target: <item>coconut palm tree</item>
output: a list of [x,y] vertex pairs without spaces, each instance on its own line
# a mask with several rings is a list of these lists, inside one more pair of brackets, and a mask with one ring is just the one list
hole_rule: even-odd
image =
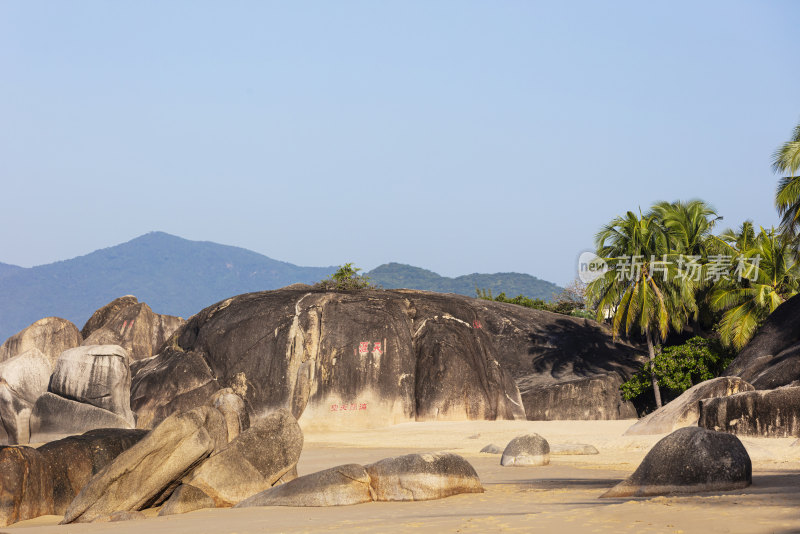
[[745,346],[765,319],[783,302],[797,293],[800,286],[800,264],[796,260],[796,254],[790,237],[773,229],[767,230],[761,228],[759,234],[753,236],[752,225],[748,220],[738,234],[728,231],[722,236],[731,242],[731,248],[742,258],[733,262],[727,275],[719,279],[712,290],[709,300],[711,308],[716,311],[724,311],[720,325],[720,334],[723,344],[735,347],[738,351]]
[[774,152],[772,168],[775,172],[784,176],[780,179],[776,194],[776,205],[782,217],[781,226],[782,230],[795,234],[800,226],[800,177],[797,173],[800,169],[800,123],[795,128],[790,139]]
[[701,200],[696,199],[686,202],[681,201],[671,202],[658,202],[651,209],[651,214],[657,217],[669,237],[669,246],[672,253],[700,256],[704,258],[708,255],[709,238],[717,220],[721,219],[712,206]]
[[[664,340],[670,328],[680,331],[689,319],[698,313],[694,297],[695,286],[692,280],[678,280],[674,262],[668,261],[668,257],[675,252],[669,247],[670,239],[667,231],[655,215],[638,215],[630,211],[623,217],[617,217],[601,229],[596,236],[597,254],[606,261],[610,268],[603,276],[588,285],[587,293],[596,306],[598,320],[602,320],[607,310],[613,310],[612,331],[616,338],[623,330],[629,335],[637,330],[645,336],[650,362],[655,360],[654,344]],[[658,380],[653,373],[652,382],[656,405],[660,408],[662,404]]]

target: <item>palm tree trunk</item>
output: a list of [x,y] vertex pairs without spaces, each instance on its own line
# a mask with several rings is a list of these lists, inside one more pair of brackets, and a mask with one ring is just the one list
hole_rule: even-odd
[[[657,378],[654,372],[651,372],[651,376],[654,394],[657,408],[662,408],[662,401],[661,397],[660,390]],[[647,328],[646,333],[646,337],[648,348],[649,357],[651,365],[651,371],[653,370],[655,357],[654,348],[650,331]]]

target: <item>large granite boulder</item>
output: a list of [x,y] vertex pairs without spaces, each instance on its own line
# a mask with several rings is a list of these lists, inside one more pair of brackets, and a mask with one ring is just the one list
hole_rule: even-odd
[[198,489],[213,499],[216,507],[229,507],[253,495],[271,487],[285,474],[296,465],[302,451],[303,443],[303,435],[296,420],[288,411],[280,410],[270,414],[257,422],[192,471],[182,482]]
[[52,364],[49,358],[36,348],[33,348],[0,363],[0,423],[6,436],[5,442],[12,444],[24,444],[29,442],[30,432],[30,415],[34,404],[40,395],[46,392],[52,368]]
[[83,340],[81,335],[76,326],[68,320],[56,317],[47,317],[34,323],[6,340],[0,348],[0,362],[34,348],[45,354],[50,360],[54,364],[59,355],[65,350],[79,346]]
[[550,456],[550,447],[548,442],[544,438],[537,434],[529,434],[515,437],[507,445],[502,454],[500,464],[503,466],[539,466],[549,464]]
[[706,399],[729,396],[741,392],[754,390],[753,386],[738,377],[718,377],[698,384],[687,390],[677,398],[641,419],[626,431],[624,435],[640,435],[669,433],[681,427],[697,425],[700,415],[700,401]]
[[752,483],[752,469],[750,457],[739,439],[734,436],[697,427],[685,427],[675,431],[659,441],[648,453],[640,465],[632,475],[600,497],[634,497],[680,493],[716,492],[740,489]]
[[88,404],[68,399],[48,392],[39,397],[33,407],[30,418],[30,443],[42,443],[64,438],[71,435],[81,434],[94,429],[109,428],[129,429],[133,427],[131,422],[107,410]]
[[173,349],[166,349],[162,353],[140,365],[132,380],[131,391],[131,407],[137,413],[137,428],[152,428],[171,414],[189,410],[204,405],[220,390],[220,386],[202,355],[196,352],[184,352]]
[[49,391],[62,397],[95,406],[116,414],[133,425],[135,421],[130,405],[131,378],[128,355],[122,347],[115,345],[84,345],[63,352],[56,362],[49,384]]
[[703,428],[740,435],[767,437],[785,437],[800,436],[800,387],[785,387],[774,390],[760,391],[747,391],[729,396],[704,400],[700,402],[700,415],[698,424]]
[[53,513],[63,515],[70,503],[95,474],[111,462],[121,453],[140,441],[148,433],[143,430],[105,428],[90,431],[78,436],[72,436],[47,443],[37,449],[45,460],[49,468],[53,489]]
[[218,391],[211,397],[209,404],[221,412],[226,422],[228,441],[232,441],[242,433],[250,428],[250,421],[248,412],[243,399],[230,388],[226,388]]
[[370,485],[371,479],[365,468],[357,464],[346,464],[297,478],[291,481],[261,492],[237,504],[235,508],[261,506],[282,506],[303,507],[308,506],[315,507],[351,505],[375,501],[375,493]]
[[96,310],[84,325],[81,331],[83,339],[88,339],[90,335],[100,328],[104,326],[116,313],[125,308],[139,304],[138,299],[132,295],[126,295],[115,299],[102,307]]
[[[398,422],[437,419],[521,419],[526,416],[515,380],[525,377],[539,385],[609,373],[627,376],[639,367],[640,352],[627,345],[613,342],[610,332],[594,322],[511,305],[459,296],[407,290],[338,292],[299,288],[240,295],[214,305],[195,315],[166,342],[163,353],[139,369],[133,379],[132,404],[143,426],[191,403],[182,400],[170,405],[179,396],[207,397],[214,387],[231,388],[243,398],[251,416],[284,407],[304,424],[338,428],[381,426]],[[171,361],[182,353],[183,369]],[[615,407],[620,404],[619,393],[614,391]]]
[[800,379],[800,295],[796,295],[779,306],[768,318],[751,340],[727,368],[724,374],[738,376],[750,383],[757,389],[773,389],[791,384]]
[[376,501],[416,501],[438,499],[462,493],[480,493],[484,491],[477,474],[472,466],[463,457],[450,453],[427,453],[425,454],[412,454],[384,459],[372,464],[365,466]]
[[211,454],[222,449],[227,443],[227,433],[223,416],[219,411],[211,407],[203,407],[168,417],[137,443],[122,453],[92,478],[68,507],[62,523],[87,522],[120,511],[137,511],[160,504],[168,498],[183,478]]
[[[138,303],[127,306],[122,306],[127,300],[114,305],[115,301],[106,306],[119,307],[116,312],[98,310],[97,320],[90,325],[86,324],[92,332],[84,341],[84,345],[120,345],[125,349],[133,360],[137,360],[149,358],[159,353],[161,347],[177,328],[186,322],[182,318],[154,313],[146,303]],[[102,316],[106,314],[106,319],[102,322]]]
[[617,372],[586,377],[570,379],[555,383],[541,384],[529,377],[525,377],[519,381],[520,392],[528,420],[612,420],[637,418],[637,412],[632,403],[621,398],[619,388],[623,381]]
[[2,447],[0,449],[0,526],[6,526],[19,521],[53,513],[53,487],[47,462],[39,452],[32,448],[20,446]]

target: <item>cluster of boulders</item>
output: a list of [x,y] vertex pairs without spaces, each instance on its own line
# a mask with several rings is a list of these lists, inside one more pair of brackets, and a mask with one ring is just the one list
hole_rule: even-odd
[[18,444],[45,442],[97,428],[134,428],[137,420],[130,406],[131,362],[152,357],[164,342],[184,321],[180,318],[156,314],[145,303],[138,303],[135,297],[127,296],[115,300],[94,313],[81,332],[69,321],[52,317],[40,320],[7,340],[0,348],[0,437],[5,443]]
[[460,456],[448,453],[407,455],[383,460],[366,466],[346,465],[297,478],[297,465],[303,446],[303,434],[297,421],[287,410],[276,410],[251,424],[243,400],[228,388],[213,395],[206,405],[168,416],[150,431],[130,429],[102,429],[48,443],[37,449],[24,446],[0,447],[0,526],[43,515],[64,514],[63,523],[116,521],[140,518],[142,509],[160,507],[159,515],[179,514],[203,508],[279,505],[290,506],[329,506],[378,501],[400,501],[437,499],[463,493],[484,491],[473,467]]

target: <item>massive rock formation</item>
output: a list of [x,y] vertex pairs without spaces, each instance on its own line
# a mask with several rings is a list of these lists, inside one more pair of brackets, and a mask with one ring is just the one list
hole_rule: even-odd
[[81,331],[83,339],[88,339],[90,335],[100,328],[104,326],[116,313],[125,308],[139,304],[138,299],[132,295],[125,295],[114,300],[102,307],[96,310],[87,321]]
[[164,341],[180,326],[186,322],[182,318],[154,313],[146,303],[138,303],[135,297],[127,296],[115,300],[95,312],[84,327],[84,331],[87,335],[83,345],[121,345],[134,361],[149,358],[157,354]]
[[692,387],[675,399],[641,419],[627,430],[625,435],[639,435],[669,433],[681,427],[697,425],[700,415],[700,400],[727,396],[746,391],[753,391],[754,387],[738,377],[720,377],[702,382]]
[[285,474],[297,464],[303,447],[303,435],[295,418],[285,410],[279,410],[260,420],[253,426],[234,439],[221,450],[206,460],[189,475],[183,479],[183,484],[195,487],[213,499],[216,507],[230,507],[247,498],[271,487]]
[[5,526],[23,520],[53,513],[53,485],[50,475],[50,470],[46,460],[38,451],[32,448],[21,446],[0,447],[0,526]]
[[768,318],[753,338],[726,370],[724,374],[738,376],[750,383],[757,389],[772,389],[787,385],[800,385],[793,382],[800,381],[800,294],[781,304]]
[[741,435],[769,437],[783,437],[800,436],[800,387],[784,387],[779,389],[764,391],[748,391],[725,397],[704,400],[700,402],[700,410],[699,427]]
[[[526,415],[515,378],[534,388],[601,374],[627,377],[638,368],[641,354],[630,346],[613,342],[609,332],[594,322],[496,302],[411,290],[335,292],[297,288],[240,295],[214,305],[195,315],[165,343],[163,353],[139,367],[132,385],[132,404],[139,417],[139,427],[148,427],[177,409],[202,404],[217,388],[230,387],[243,398],[252,416],[286,407],[305,424],[341,427],[384,425],[403,421],[461,419],[522,419]],[[599,406],[596,413],[621,413],[618,393],[614,389],[612,407]],[[574,408],[567,406],[549,416],[557,419]]]
[[600,497],[628,497],[716,491],[726,491],[744,488],[752,483],[752,465],[748,454],[741,442],[734,436],[695,427],[684,427],[661,439],[648,453],[640,465],[630,477],[605,493]]
[[62,397],[95,406],[118,415],[133,425],[135,421],[130,406],[130,398],[131,376],[127,351],[116,345],[83,345],[63,352],[58,358],[49,382],[49,391]]
[[127,429],[133,426],[129,421],[107,410],[89,404],[68,399],[52,393],[48,392],[39,397],[33,407],[30,418],[30,443],[41,443],[63,438],[67,436],[79,434],[95,429],[110,428],[116,428]]
[[[612,420],[637,418],[637,411],[631,402],[623,400],[620,395],[620,386],[624,379],[620,374],[613,372],[581,378],[576,378],[554,383],[536,385],[541,376],[524,377],[518,383],[529,420]],[[528,382],[532,379],[533,384]]]
[[137,443],[122,453],[90,480],[68,507],[63,523],[80,522],[89,522],[119,511],[136,511],[160,504],[169,497],[184,476],[188,474],[213,452],[221,450],[227,442],[227,433],[224,418],[220,412],[210,407],[201,407],[188,412],[177,414],[166,419]]
[[37,449],[48,465],[53,488],[53,513],[60,515],[64,514],[69,504],[96,473],[109,464],[121,453],[142,439],[147,431],[124,429],[99,429],[47,443]]
[[5,441],[11,444],[24,444],[29,442],[29,426],[30,417],[33,406],[39,396],[46,392],[52,368],[52,364],[49,358],[35,347],[25,352],[0,363],[0,422],[7,437],[1,443]]
[[220,390],[220,386],[202,355],[196,352],[184,352],[169,348],[157,356],[147,360],[140,361],[131,386],[131,407],[137,415],[137,428],[151,428],[171,414],[205,405],[214,394]]
[[38,349],[43,353],[54,363],[58,357],[63,351],[80,345],[83,340],[81,335],[76,326],[67,320],[56,317],[49,317],[37,321],[21,331],[7,339],[0,348],[0,362],[34,348]]

